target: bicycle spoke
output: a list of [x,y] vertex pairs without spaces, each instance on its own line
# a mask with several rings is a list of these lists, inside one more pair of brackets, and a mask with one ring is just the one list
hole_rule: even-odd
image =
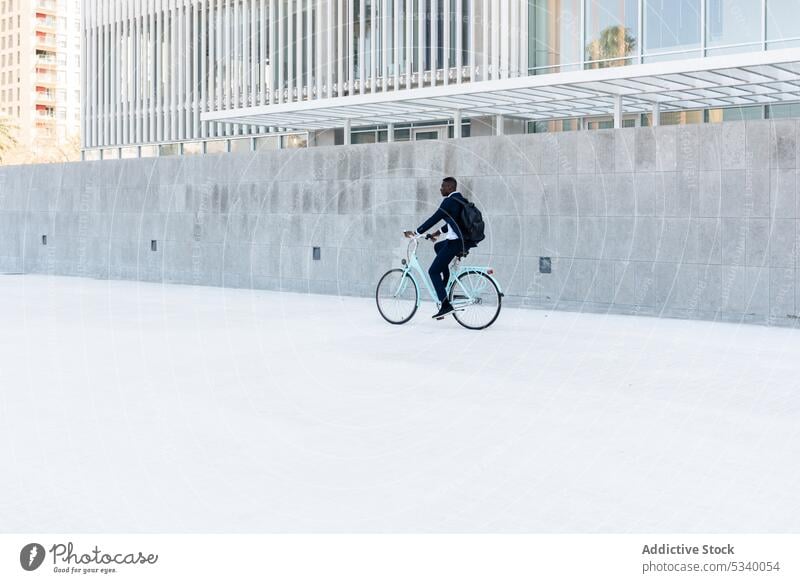
[[381,279],[376,290],[376,299],[380,313],[389,323],[398,324],[406,322],[413,316],[417,309],[418,291],[411,277],[402,270],[397,269],[386,273]]
[[451,290],[451,300],[456,308],[455,318],[464,326],[475,329],[481,329],[493,323],[499,313],[501,300],[498,290],[488,276],[480,272],[465,272],[458,276]]

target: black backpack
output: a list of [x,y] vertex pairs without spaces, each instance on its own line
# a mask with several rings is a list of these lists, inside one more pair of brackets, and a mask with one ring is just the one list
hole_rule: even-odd
[[456,198],[463,206],[460,218],[458,222],[465,242],[476,245],[485,239],[485,224],[480,210],[471,202],[465,199],[460,199]]

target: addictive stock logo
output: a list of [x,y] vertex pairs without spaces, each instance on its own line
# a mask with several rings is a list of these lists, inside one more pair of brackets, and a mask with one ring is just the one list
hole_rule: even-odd
[[20,553],[20,563],[23,569],[27,571],[33,571],[40,567],[44,560],[46,555],[45,549],[41,544],[35,543],[29,543],[23,547]]

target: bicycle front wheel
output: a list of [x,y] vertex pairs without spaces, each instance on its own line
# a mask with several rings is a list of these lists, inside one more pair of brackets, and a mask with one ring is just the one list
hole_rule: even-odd
[[487,328],[495,322],[501,310],[502,296],[496,284],[487,274],[477,271],[468,271],[458,275],[450,290],[449,299],[456,311],[452,313],[457,322],[468,329],[479,330]]
[[399,325],[408,322],[415,314],[418,308],[419,290],[416,282],[404,269],[393,269],[384,274],[377,285],[376,294],[376,301],[379,312],[386,321],[392,324]]

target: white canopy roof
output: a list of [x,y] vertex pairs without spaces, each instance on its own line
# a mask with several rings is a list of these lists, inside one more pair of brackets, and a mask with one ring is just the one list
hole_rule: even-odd
[[464,117],[502,114],[532,120],[541,120],[613,114],[616,97],[622,96],[624,113],[650,113],[657,102],[661,111],[755,105],[800,101],[800,48],[661,62],[449,85],[216,111],[202,114],[202,120],[307,130],[340,127],[349,119],[355,126],[430,121],[450,117],[458,109]]

